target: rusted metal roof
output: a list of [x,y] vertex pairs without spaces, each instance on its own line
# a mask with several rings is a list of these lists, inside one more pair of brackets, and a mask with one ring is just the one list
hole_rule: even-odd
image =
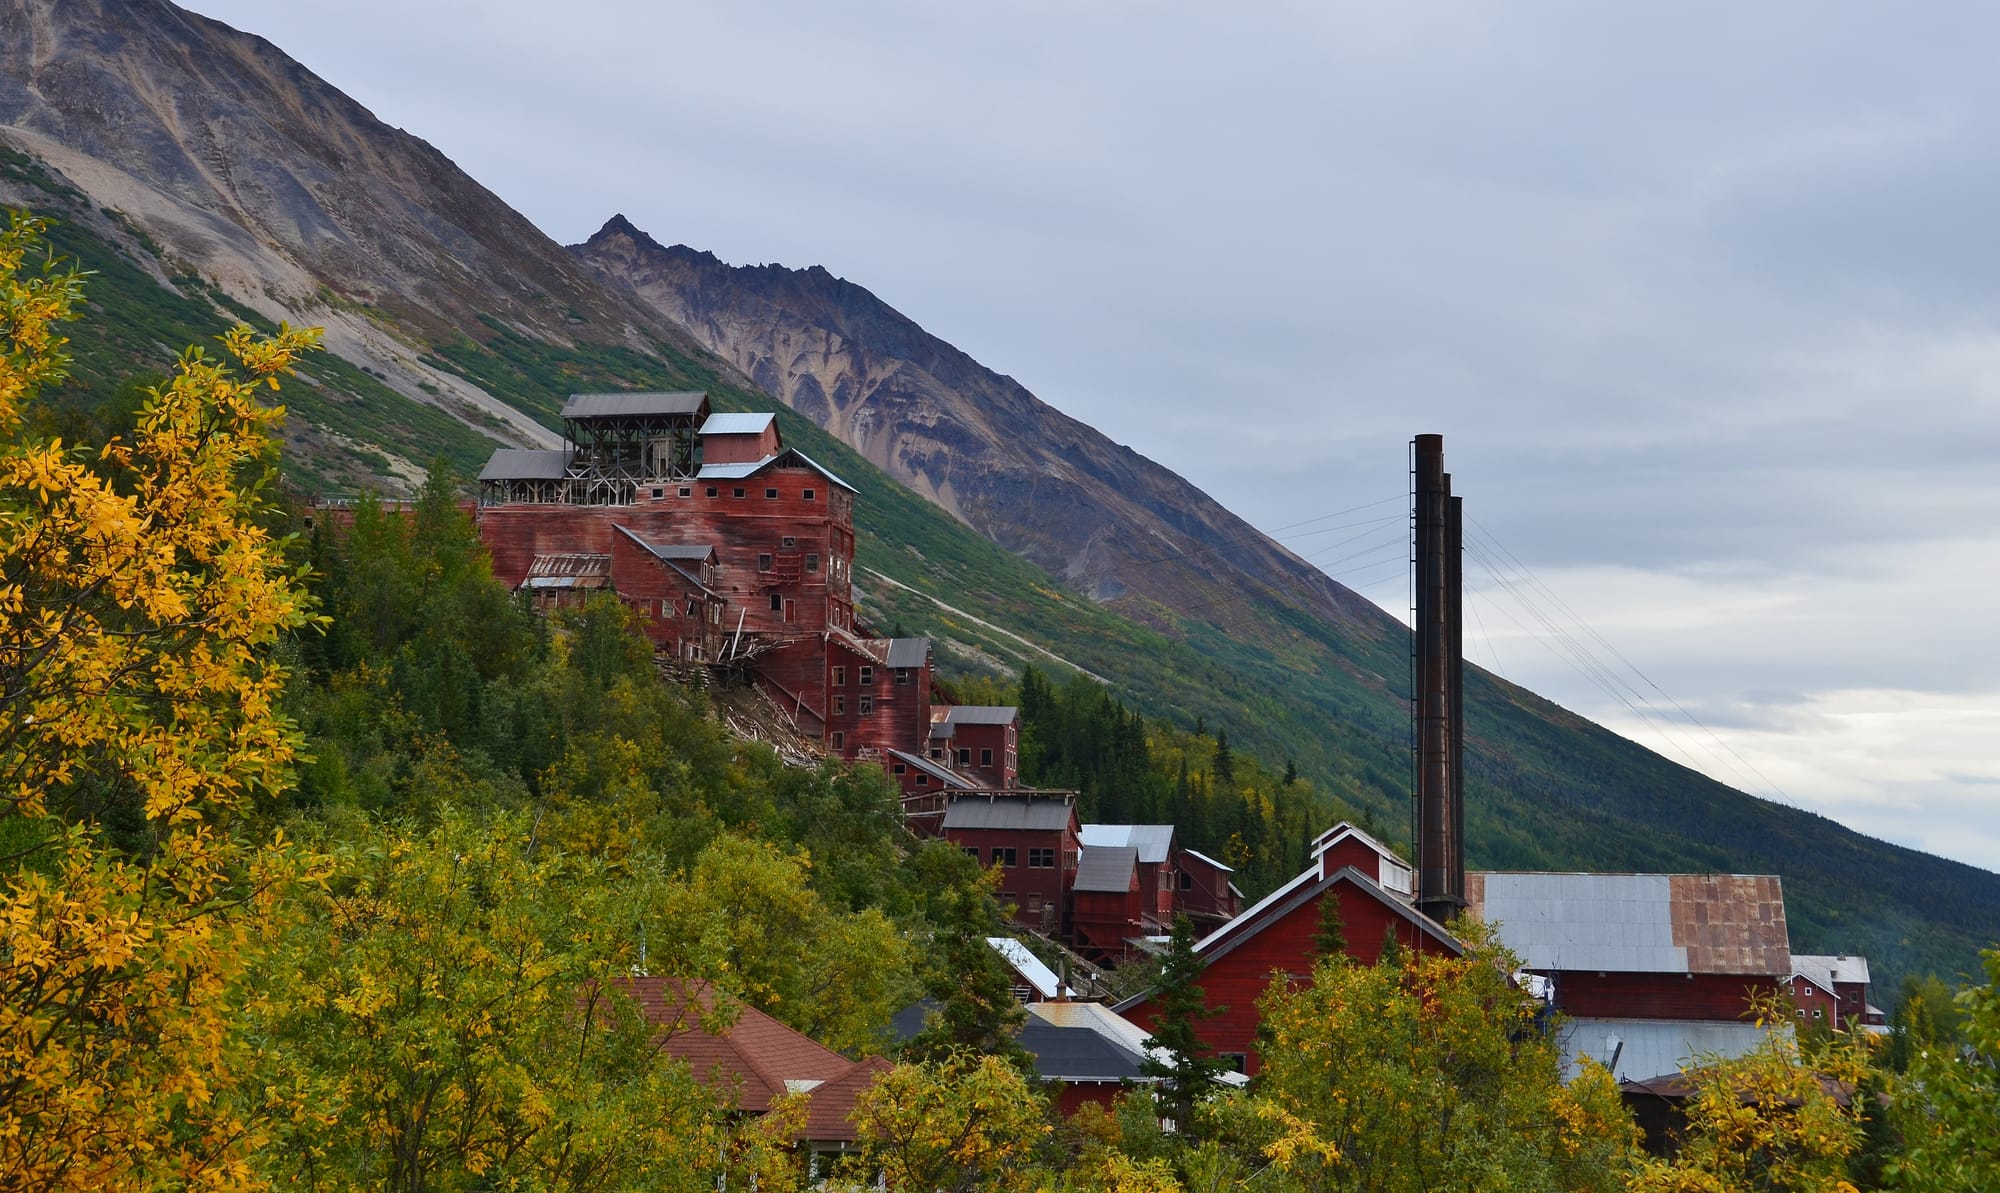
[[603,588],[610,580],[610,558],[607,554],[569,553],[535,556],[521,586],[531,589],[558,589]]
[[1495,925],[1502,943],[1520,956],[1527,967],[1538,971],[1587,970],[1615,972],[1738,974],[1784,976],[1792,970],[1781,885],[1777,876],[1547,873],[1476,873],[1467,875],[1468,911]]
[[692,416],[703,413],[708,407],[707,393],[696,391],[663,392],[579,393],[570,395],[560,412],[563,419],[664,416]]
[[481,481],[531,480],[559,480],[563,478],[572,455],[567,449],[541,450],[502,448],[495,450],[477,478]]

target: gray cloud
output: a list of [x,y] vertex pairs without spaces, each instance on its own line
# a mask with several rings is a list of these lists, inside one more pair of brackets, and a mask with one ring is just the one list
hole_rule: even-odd
[[[2000,815],[1959,778],[1992,771],[1965,743],[2000,738],[2000,637],[1979,618],[2000,575],[2000,250],[1987,229],[2000,192],[1991,54],[2000,15],[1985,5],[1584,5],[1041,3],[1006,5],[581,2],[553,20],[546,5],[333,0],[307,7],[197,0],[195,8],[267,36],[388,119],[425,137],[561,240],[580,240],[612,212],[740,263],[826,264],[1063,409],[1161,461],[1267,529],[1403,492],[1408,436],[1443,431],[1457,483],[1478,523],[1798,802],[1969,861],[2000,866]],[[1506,673],[1623,729],[1629,710],[1577,678],[1482,599],[1489,648]],[[1301,550],[1396,611],[1405,585],[1383,560],[1317,555]],[[1725,754],[1697,763],[1737,782]]]

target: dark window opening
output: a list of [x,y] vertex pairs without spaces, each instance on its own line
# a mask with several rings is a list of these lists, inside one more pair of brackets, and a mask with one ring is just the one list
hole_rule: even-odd
[[765,499],[776,499],[778,496],[778,490],[775,488],[765,488]]
[[1179,888],[1184,891],[1192,889],[1193,885],[1192,877],[1190,873],[1184,871],[1179,874]]
[[733,498],[740,499],[746,497],[746,489],[739,487],[735,487],[732,491]]
[[906,763],[898,762],[893,765],[893,773],[900,775],[905,774],[907,770]]
[[1011,868],[1016,865],[1016,847],[993,847],[991,853],[992,863],[1004,867]]
[[958,763],[962,766],[970,766],[970,748],[960,748],[958,751]]
[[977,847],[963,847],[963,852],[970,857],[976,862],[979,857],[979,851]]
[[772,611],[781,611],[783,606],[782,594],[773,592],[770,596],[770,606]]
[[835,751],[840,751],[844,749],[844,734],[837,731],[832,734],[832,746]]
[[795,536],[783,536],[781,539],[781,548],[786,550],[795,549],[797,545],[797,540]]
[[773,556],[768,553],[760,553],[758,557],[758,570],[763,571],[770,571],[773,567]]
[[929,781],[929,776],[925,773],[919,772],[915,779],[916,786],[927,786]]
[[991,749],[982,749],[980,765],[984,768],[990,768],[993,763],[993,753]]
[[898,685],[907,685],[909,681],[909,668],[897,668],[895,672],[895,683]]
[[802,499],[809,501],[814,500],[816,496],[816,491],[811,488],[802,489]]
[[706,496],[709,498],[716,498],[719,494],[719,489],[715,486],[708,486],[706,489]]
[[872,713],[873,709],[873,703],[871,694],[861,694],[859,698],[859,712],[864,715]]
[[678,489],[678,497],[685,498],[691,497],[692,493],[692,487],[687,486],[683,486]]
[[805,570],[809,572],[815,572],[819,570],[819,555],[815,553],[810,553],[805,556]]
[[837,686],[844,686],[846,682],[846,667],[837,665],[833,669],[833,684]]
[[664,497],[664,489],[656,487],[651,489],[651,497],[655,499],[659,499]]
[[845,716],[845,697],[836,695],[833,699],[833,712],[835,716]]
[[1030,847],[1029,852],[1029,868],[1054,868],[1056,851],[1052,848]]
[[873,685],[873,667],[864,665],[859,668],[859,683],[863,685]]

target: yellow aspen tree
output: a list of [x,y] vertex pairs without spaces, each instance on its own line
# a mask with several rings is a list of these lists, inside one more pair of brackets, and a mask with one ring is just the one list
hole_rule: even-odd
[[[30,437],[23,412],[66,369],[60,326],[79,302],[79,276],[44,263],[39,221],[16,214],[0,234],[0,840],[8,843],[0,875],[0,1188],[17,1189],[244,1188],[254,1183],[250,1161],[271,1105],[241,1082],[254,1066],[238,1025],[245,966],[278,927],[285,892],[306,863],[281,839],[255,845],[239,835],[255,800],[287,783],[298,737],[276,705],[285,676],[269,653],[279,637],[313,617],[279,546],[259,525],[270,428],[280,411],[257,401],[317,333],[285,329],[265,340],[240,327],[222,338],[234,369],[190,349],[170,382],[150,394],[131,437],[89,447]],[[89,817],[63,816],[81,791],[130,809],[143,831],[115,846]]]

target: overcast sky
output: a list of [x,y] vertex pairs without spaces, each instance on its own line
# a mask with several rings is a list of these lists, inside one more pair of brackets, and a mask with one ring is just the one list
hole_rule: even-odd
[[[1267,531],[1405,493],[1408,438],[1439,431],[1471,523],[1467,640],[1471,659],[1738,786],[1824,812],[1868,833],[2000,869],[2000,468],[2000,75],[2000,9],[1978,4],[1577,4],[843,3],[442,0],[197,0],[191,7],[267,37],[390,122],[425,138],[561,242],[581,241],[613,213],[737,264],[826,265],[1058,407],[1164,463]],[[1400,616],[1408,616],[1399,520],[1287,541]],[[1578,667],[1574,653],[1619,672],[1651,705]],[[1301,530],[1396,513],[1393,504]]]

